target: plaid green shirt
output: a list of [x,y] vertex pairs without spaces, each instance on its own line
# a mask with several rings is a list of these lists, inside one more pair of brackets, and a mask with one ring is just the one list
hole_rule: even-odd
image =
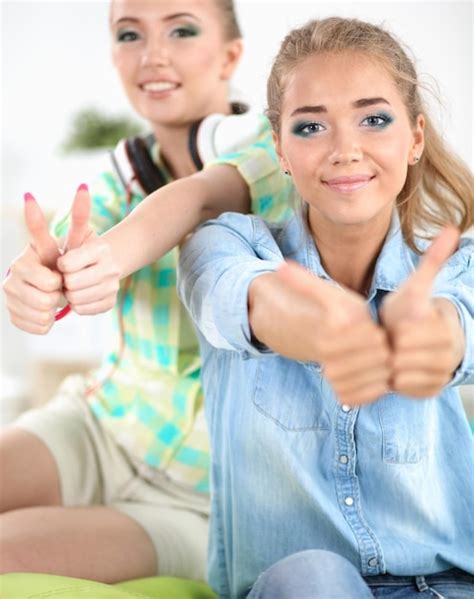
[[[107,431],[126,451],[134,462],[143,463],[162,472],[172,480],[200,492],[208,492],[209,447],[204,417],[200,372],[201,363],[196,335],[187,313],[178,298],[176,290],[176,272],[180,249],[175,248],[158,261],[140,270],[122,283],[114,313],[116,334],[111,351],[101,368],[91,374],[92,380],[101,380],[109,374],[113,365],[112,374],[89,396],[90,406]],[[256,142],[244,150],[224,156],[206,165],[225,164],[234,165],[249,185],[252,212],[270,220],[280,220],[290,215],[291,180],[282,173],[277,161],[268,122],[262,115],[262,130]],[[92,200],[92,226],[99,235],[123,219],[132,208],[142,201],[143,196],[133,195],[131,205],[127,206],[125,191],[114,171],[102,173],[95,185],[91,186]],[[66,216],[53,227],[56,236],[64,236],[70,216]],[[121,320],[123,329],[123,347],[119,324]]]

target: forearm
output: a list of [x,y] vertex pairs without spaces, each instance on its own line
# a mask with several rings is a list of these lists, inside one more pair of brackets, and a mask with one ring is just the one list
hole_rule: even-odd
[[121,278],[126,276],[161,257],[177,245],[200,224],[209,219],[216,217],[224,211],[248,212],[249,206],[249,193],[247,185],[234,167],[220,165],[171,183],[153,193],[142,201],[127,218],[104,234],[104,238],[110,245],[121,272]]
[[316,359],[316,347],[313,342],[314,336],[308,336],[307,331],[312,329],[314,324],[314,307],[286,287],[279,279],[277,273],[268,273],[256,277],[249,286],[248,301],[249,321],[253,337],[257,341],[277,353],[291,359],[305,361],[311,361]]
[[439,313],[442,317],[451,333],[452,341],[452,356],[453,374],[461,363],[463,359],[465,351],[465,337],[457,307],[452,302],[445,298],[434,298],[433,303]]

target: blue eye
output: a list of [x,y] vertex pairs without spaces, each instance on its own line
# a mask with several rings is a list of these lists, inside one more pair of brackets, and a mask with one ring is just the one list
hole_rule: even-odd
[[394,119],[391,115],[384,113],[370,115],[363,119],[361,125],[370,128],[384,129],[394,121]]
[[197,36],[200,33],[198,29],[192,26],[182,26],[174,29],[171,33],[171,37],[180,38],[184,38]]
[[305,122],[301,123],[296,123],[292,129],[293,134],[298,135],[304,137],[308,137],[319,133],[325,129],[323,125],[319,123],[315,122]]
[[119,42],[131,42],[136,41],[141,38],[140,37],[139,33],[133,30],[120,30],[117,34],[115,39]]

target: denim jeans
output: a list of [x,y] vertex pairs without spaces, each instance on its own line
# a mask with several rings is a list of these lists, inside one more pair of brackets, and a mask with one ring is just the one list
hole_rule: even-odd
[[442,573],[423,576],[401,576],[383,575],[363,578],[352,564],[337,554],[320,550],[308,550],[294,554],[279,561],[259,576],[246,599],[371,599],[375,598],[398,599],[472,599],[474,595],[474,576],[457,569],[452,569]]

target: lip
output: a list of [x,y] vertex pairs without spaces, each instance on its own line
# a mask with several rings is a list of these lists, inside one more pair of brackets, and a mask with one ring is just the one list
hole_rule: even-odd
[[322,182],[335,191],[342,193],[351,193],[359,190],[367,186],[375,177],[375,175],[359,174],[354,175],[337,177]]
[[[170,95],[182,86],[180,83],[176,81],[160,78],[155,78],[153,79],[149,79],[139,82],[138,86],[142,92],[150,96],[155,97],[164,97]],[[149,89],[145,88],[150,84],[165,85],[173,86],[172,87],[161,89]]]

